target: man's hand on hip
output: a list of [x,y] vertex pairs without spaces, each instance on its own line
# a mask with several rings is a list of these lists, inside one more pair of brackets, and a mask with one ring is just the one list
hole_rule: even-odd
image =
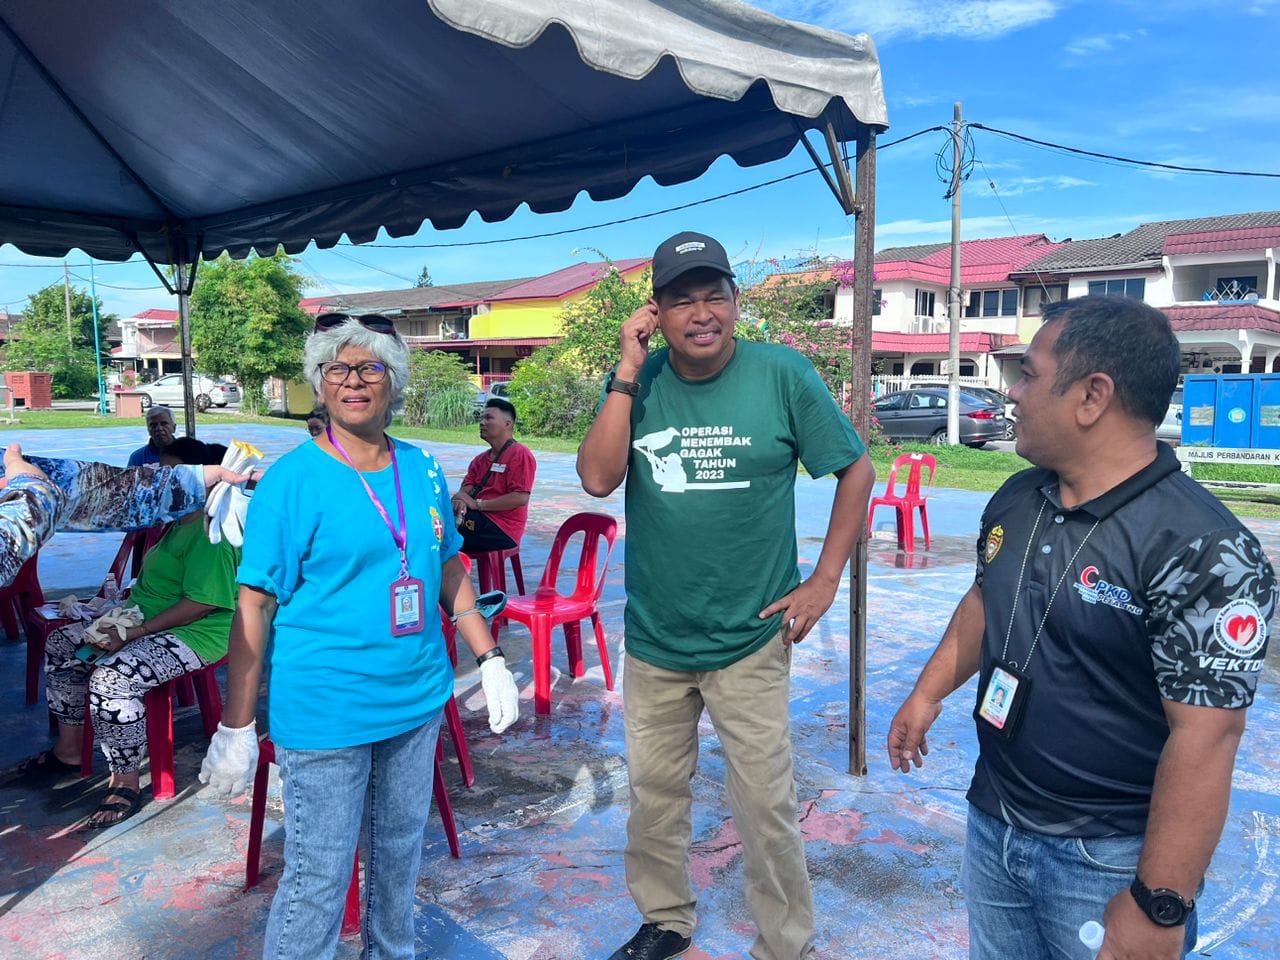
[[783,642],[797,643],[803,640],[833,602],[838,584],[831,584],[812,577],[800,584],[797,588],[768,606],[758,614],[761,620],[782,612],[784,624],[789,626]]

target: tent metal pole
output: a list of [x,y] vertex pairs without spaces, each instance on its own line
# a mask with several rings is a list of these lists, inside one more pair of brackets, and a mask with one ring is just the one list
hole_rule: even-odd
[[178,299],[178,312],[184,394],[184,423],[186,436],[196,437],[196,414],[193,384],[193,370],[189,307],[188,263],[180,256],[174,265],[175,273],[175,286]]
[[[855,430],[864,441],[869,441],[871,380],[872,307],[874,258],[876,134],[874,128],[859,125],[856,144],[856,184],[853,305],[853,320],[851,330],[851,392],[850,415]],[[854,547],[850,571],[849,710],[849,774],[857,776],[867,775],[866,666],[868,532],[863,523]]]

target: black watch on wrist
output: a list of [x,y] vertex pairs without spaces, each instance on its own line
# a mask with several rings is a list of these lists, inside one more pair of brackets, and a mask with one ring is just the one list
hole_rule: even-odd
[[638,396],[640,390],[640,386],[638,382],[623,380],[618,378],[615,373],[611,373],[606,388],[606,392],[618,392],[626,394],[632,397]]
[[1137,904],[1152,922],[1161,927],[1174,927],[1184,925],[1196,905],[1194,900],[1187,901],[1175,891],[1165,888],[1151,889],[1136,875],[1130,887],[1130,892]]

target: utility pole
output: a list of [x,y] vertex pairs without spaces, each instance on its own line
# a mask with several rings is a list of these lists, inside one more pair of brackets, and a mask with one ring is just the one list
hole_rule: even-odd
[[72,328],[71,294],[69,280],[69,267],[67,261],[64,260],[64,294],[66,325],[69,353],[69,357],[74,351]]
[[952,137],[953,145],[953,164],[950,192],[952,202],[950,284],[948,295],[949,341],[949,355],[947,423],[947,443],[954,446],[959,444],[959,381],[961,294],[960,280],[961,272],[961,200],[963,137],[962,104],[956,101],[954,108]]

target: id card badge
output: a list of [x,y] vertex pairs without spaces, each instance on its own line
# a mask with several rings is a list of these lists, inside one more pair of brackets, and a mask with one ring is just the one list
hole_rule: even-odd
[[1005,664],[994,668],[975,709],[974,716],[987,731],[1006,739],[1012,738],[1015,734],[1029,694],[1030,679],[1011,665]]
[[406,577],[391,585],[391,633],[395,636],[401,636],[418,632],[424,628],[424,584],[420,579]]

